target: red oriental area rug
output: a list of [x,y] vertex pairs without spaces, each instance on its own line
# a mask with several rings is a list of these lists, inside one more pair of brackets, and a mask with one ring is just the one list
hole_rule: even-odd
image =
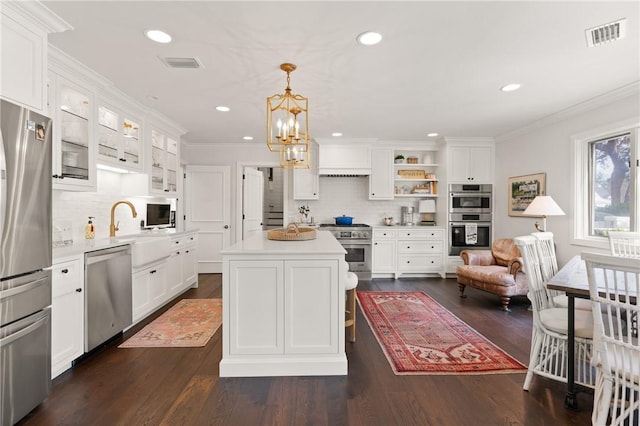
[[488,374],[526,372],[527,367],[496,346],[429,296],[421,292],[380,292],[358,291],[357,295],[359,304],[368,322],[383,350],[395,374],[399,375],[420,374]]
[[122,348],[145,347],[201,347],[205,345],[220,326],[222,322],[222,299],[183,299],[118,347]]

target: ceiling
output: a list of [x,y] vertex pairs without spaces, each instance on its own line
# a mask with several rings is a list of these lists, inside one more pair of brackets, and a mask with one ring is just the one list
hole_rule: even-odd
[[[292,62],[299,68],[291,74],[291,91],[309,97],[309,133],[316,138],[330,138],[333,132],[342,132],[342,139],[363,138],[404,141],[429,141],[428,133],[436,132],[443,136],[500,137],[559,111],[640,80],[639,3],[635,1],[508,2],[362,1],[282,2],[162,1],[158,2],[44,1],[45,5],[73,26],[75,30],[50,35],[49,42],[104,76],[131,97],[173,119],[189,131],[182,139],[189,143],[243,143],[243,136],[253,136],[255,142],[265,141],[266,97],[284,91],[287,76],[279,67],[282,62]],[[588,49],[584,30],[623,18],[627,20],[627,38]],[[204,65],[198,69],[169,69],[159,57],[195,57]],[[383,41],[374,47],[356,44],[356,36],[367,29],[382,33]],[[144,29],[161,29],[174,37],[170,44],[157,44],[144,37]],[[502,92],[499,87],[513,82],[523,85],[517,92]],[[214,110],[218,104],[232,109],[224,113]]]

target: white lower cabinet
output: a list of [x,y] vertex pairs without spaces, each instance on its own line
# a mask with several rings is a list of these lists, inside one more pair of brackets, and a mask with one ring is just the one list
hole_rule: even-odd
[[395,273],[397,269],[396,264],[396,230],[380,230],[376,229],[373,231],[372,254],[372,273]]
[[337,326],[339,298],[338,291],[338,262],[329,260],[306,260],[294,261],[267,260],[263,261],[230,261],[229,309],[236,314],[229,320],[230,341],[229,354],[338,354],[338,335],[334,332]]
[[372,274],[385,274],[392,273],[397,276],[404,273],[437,273],[444,277],[444,230],[438,228],[422,229],[418,227],[404,227],[393,229],[373,229],[373,251]]
[[198,280],[196,251],[197,245],[197,231],[170,238],[170,256],[141,269],[133,269],[133,322],[136,323],[190,287],[197,287]]
[[52,266],[52,316],[51,325],[52,379],[71,367],[73,361],[84,353],[84,281],[83,258],[78,258],[71,260],[57,263]]
[[163,261],[133,272],[132,286],[133,322],[135,323],[153,311],[163,303],[165,299],[166,289],[166,274],[167,262]]
[[197,260],[197,234],[185,236],[184,251],[182,258],[182,281],[185,289],[190,286],[197,287],[198,283]]

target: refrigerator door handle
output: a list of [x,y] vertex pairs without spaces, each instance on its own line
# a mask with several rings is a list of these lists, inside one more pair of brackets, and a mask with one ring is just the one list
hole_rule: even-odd
[[30,282],[26,284],[17,286],[6,290],[0,291],[0,300],[17,295],[18,294],[26,292],[31,290],[41,285],[43,281],[47,281],[50,277],[48,275],[37,280]]
[[2,132],[0,132],[0,239],[3,235],[3,226],[4,220],[2,219],[6,217],[6,194],[7,190],[6,163],[6,157]]
[[0,347],[5,346],[9,344],[30,333],[41,326],[41,324],[47,320],[46,314],[31,324],[15,333],[11,334],[7,337],[0,339]]

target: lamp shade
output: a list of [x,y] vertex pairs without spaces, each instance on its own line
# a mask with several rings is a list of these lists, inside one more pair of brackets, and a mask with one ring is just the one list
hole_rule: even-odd
[[521,215],[528,216],[546,217],[549,216],[558,216],[565,215],[564,211],[560,208],[556,202],[549,196],[536,196],[534,199],[524,211]]
[[418,209],[419,213],[435,213],[436,211],[436,205],[435,200],[421,200],[419,203],[419,207]]

